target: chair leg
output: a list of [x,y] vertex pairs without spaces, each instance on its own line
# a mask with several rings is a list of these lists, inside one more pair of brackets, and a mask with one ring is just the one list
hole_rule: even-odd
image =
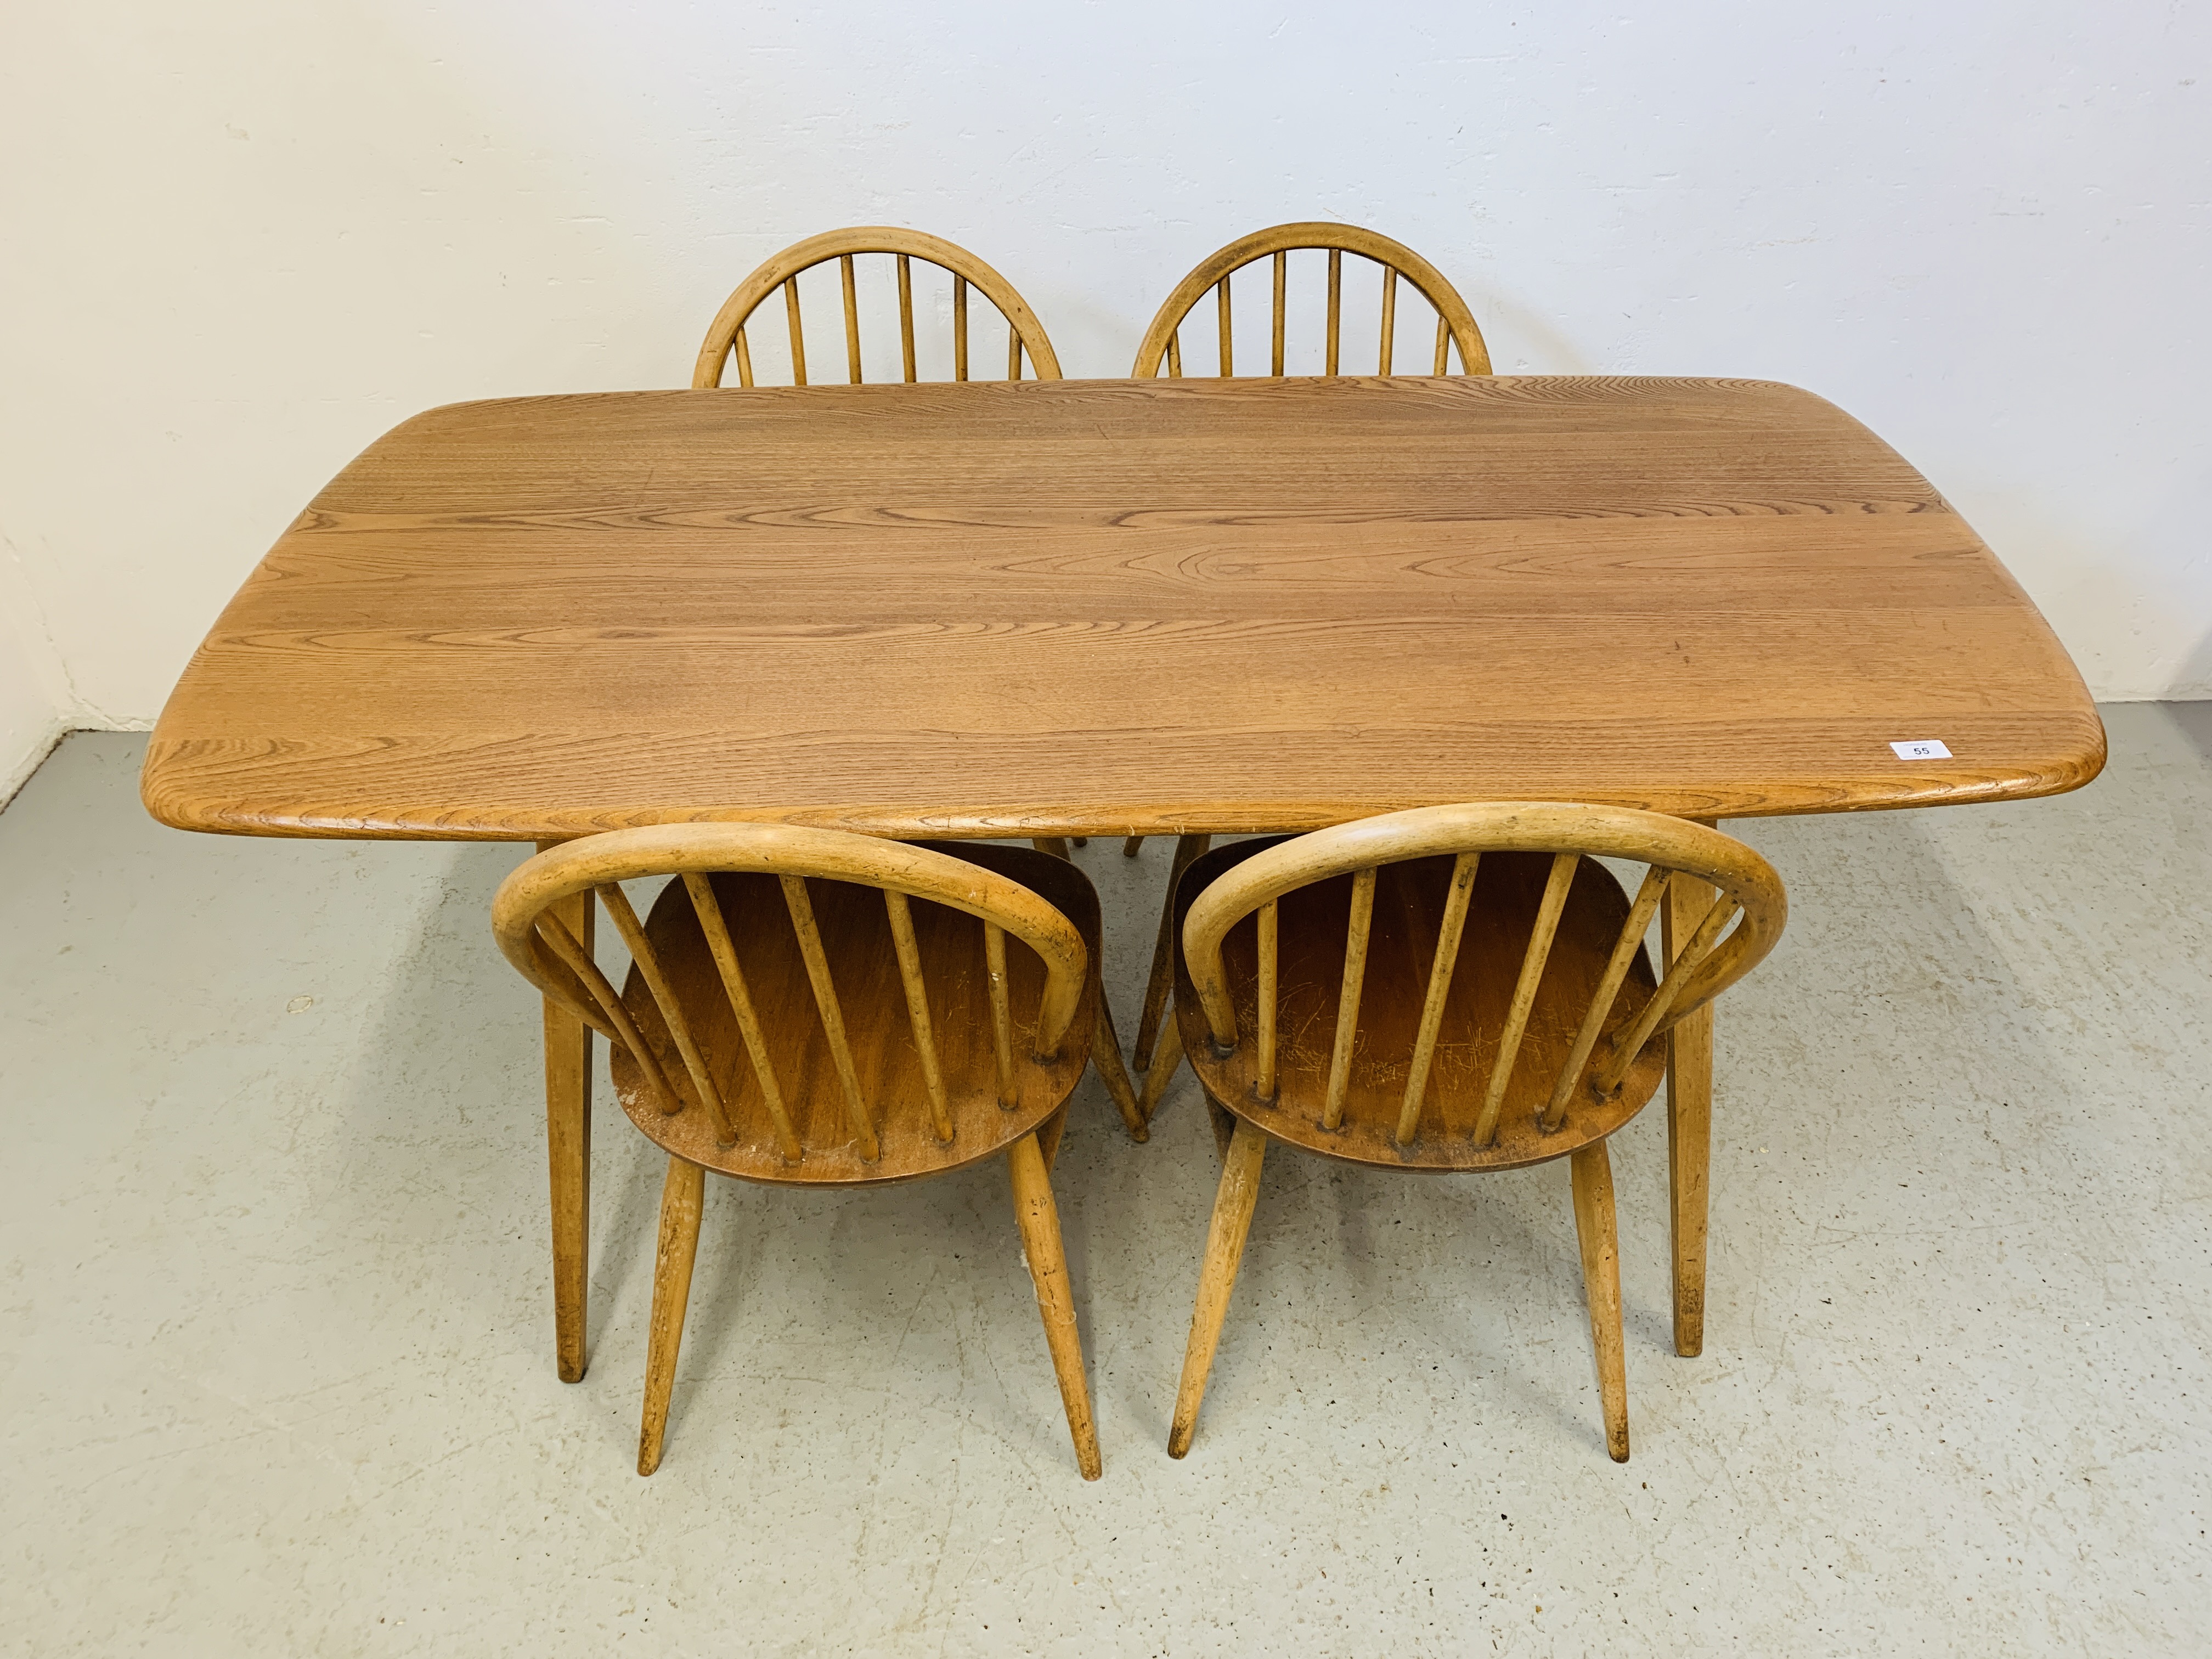
[[1248,1121],[1238,1120],[1228,1150],[1210,1226],[1169,1441],[1170,1455],[1180,1459],[1187,1454],[1254,1212],[1267,1141],[1264,1133]]
[[1218,1154],[1225,1164],[1228,1157],[1237,1119],[1210,1091],[1206,1091],[1206,1099],[1216,1142]]
[[1008,1152],[1008,1164],[1017,1222],[1043,1322],[1048,1344],[1082,1477],[1088,1480],[1100,1478],[1102,1463],[1086,1385],[1083,1357],[1056,1210],[1045,1159],[1035,1134],[1019,1139]]
[[1124,837],[1121,851],[1124,857],[1132,858],[1137,856],[1145,837],[1139,836]]
[[1079,848],[1088,845],[1088,837],[1077,836],[1071,838],[1071,846]]
[[1613,1188],[1606,1143],[1599,1139],[1571,1153],[1571,1173],[1574,1209],[1609,1455],[1616,1463],[1628,1461],[1629,1449],[1621,1297],[1620,1288]]
[[705,1172],[702,1167],[671,1155],[665,1180],[655,1265],[644,1400],[638,1459],[639,1474],[651,1475],[660,1464],[671,1394],[678,1361],[698,1240]]
[[[1123,1061],[1102,983],[1098,996],[1098,1010],[1092,1038],[1091,1062],[1118,1109],[1133,1139],[1142,1143],[1149,1138],[1144,1118],[1138,1111],[1136,1093]],[[1036,838],[1031,842],[1036,849],[1073,861],[1066,840]],[[1075,838],[1073,846],[1087,845],[1085,838]],[[1058,1131],[1054,1131],[1053,1146],[1056,1147]],[[1051,1151],[1047,1152],[1047,1164],[1051,1164]]]
[[[1677,1024],[1670,1033],[1668,1068],[1668,1113],[1674,1328],[1676,1353],[1691,1358],[1702,1352],[1706,1283],[1714,1011],[1710,1004]],[[1714,897],[1714,890],[1678,873],[1670,887],[1662,918],[1662,949],[1670,962],[1678,945],[1691,937]]]
[[1060,1142],[1064,1134],[1068,1109],[1066,1103],[1048,1119],[1036,1131],[1041,1153],[1048,1172],[1054,1167]]
[[1058,837],[1032,838],[1032,845],[1035,849],[1071,861],[1072,857],[1067,839]]
[[[589,1260],[592,1030],[569,1011],[548,999],[544,1005],[544,1070],[557,1371],[563,1382],[580,1382],[586,1372]],[[594,902],[588,891],[549,908],[588,951],[592,948]]]
[[1133,1059],[1137,1070],[1149,1069],[1173,979],[1173,910],[1176,887],[1187,866],[1210,848],[1211,836],[1179,836],[1164,896]]
[[1120,1113],[1131,1139],[1140,1143],[1149,1139],[1148,1124],[1122,1057],[1109,1009],[1102,989],[1099,997],[1091,1052],[1091,1061]]
[[1176,1076],[1183,1052],[1178,1022],[1171,1018],[1166,1021],[1158,1048],[1141,1096],[1137,1103],[1139,1114],[1149,1133],[1149,1124],[1170,1082]]

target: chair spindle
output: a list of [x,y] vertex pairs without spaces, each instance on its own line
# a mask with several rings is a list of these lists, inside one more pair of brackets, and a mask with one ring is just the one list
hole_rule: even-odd
[[1449,341],[1449,324],[1440,311],[1438,314],[1434,357],[1433,374],[1443,377],[1448,371]]
[[962,383],[969,380],[969,328],[968,284],[964,277],[955,275],[953,284],[955,380]]
[[754,386],[753,372],[744,327],[741,325],[736,331],[734,338],[734,350],[741,386],[750,388]]
[[922,1069],[936,1136],[940,1144],[951,1145],[954,1130],[928,1004],[919,948],[907,895],[885,888],[884,896],[902,976],[913,1035]]
[[1008,348],[1008,369],[1007,379],[1011,381],[1019,381],[1022,377],[1022,348],[1019,333],[1010,327]]
[[1322,1127],[1333,1132],[1341,1127],[1358,1023],[1358,1009],[1370,930],[1377,870],[1370,867],[1357,871],[1353,881],[1334,1040],[1322,1120]]
[[985,949],[997,1073],[999,1105],[1004,1109],[1011,1109],[1016,1103],[1012,1021],[1004,931],[994,924],[985,923]]
[[628,898],[617,883],[603,883],[593,889],[623,938],[658,1007],[702,1103],[707,1109],[720,1145],[734,1146],[737,1137],[725,1105],[692,1033],[679,1000]]
[[1386,264],[1382,269],[1381,327],[1378,353],[1378,375],[1388,376],[1392,373],[1395,323],[1395,289],[1398,274],[1395,267]]
[[1325,347],[1325,374],[1332,377],[1339,373],[1342,256],[1340,249],[1332,248],[1328,252]]
[[[574,936],[559,916],[550,908],[536,922],[539,940],[568,968],[572,982],[564,988],[574,1011],[591,1029],[614,1043],[625,1042],[619,1025],[611,1019],[609,1011],[611,989],[590,960],[590,954]],[[591,967],[589,972],[572,964],[580,957]]]
[[774,1072],[772,1058],[724,915],[708,875],[687,872],[683,878],[729,1000],[781,1153],[787,1161],[800,1161],[804,1149],[789,1115]]
[[1231,289],[1229,277],[1225,275],[1216,285],[1218,336],[1218,353],[1220,374],[1224,378],[1231,377],[1233,356]]
[[908,255],[902,253],[896,256],[900,318],[903,381],[909,384],[916,381],[917,373],[910,259]]
[[853,255],[840,255],[841,281],[844,313],[849,384],[860,384],[862,380],[859,317]]
[[643,1041],[620,997],[587,951],[558,918],[549,914],[541,915],[537,922],[539,936],[583,986],[600,1010],[595,1017],[586,1005],[578,1008],[595,1030],[626,1048],[636,1060],[664,1115],[673,1115],[682,1109],[682,1101],[668,1083],[658,1060]]
[[1540,1119],[1540,1127],[1546,1134],[1556,1132],[1564,1122],[1571,1094],[1632,963],[1671,880],[1671,872],[1656,865],[1649,867]]
[[1261,1100],[1273,1101],[1278,1091],[1279,908],[1275,900],[1261,906],[1258,914],[1257,1038],[1258,1069],[1256,1092]]
[[1555,854],[1497,1052],[1473,1141],[1478,1148],[1488,1146],[1494,1139],[1504,1096],[1525,1028],[1579,860],[1577,853]]
[[1669,967],[1664,978],[1627,1032],[1616,1035],[1607,1057],[1593,1079],[1593,1088],[1601,1097],[1610,1095],[1647,1042],[1674,1023],[1665,1018],[1683,986],[1718,943],[1721,934],[1741,907],[1737,901],[1723,894],[1714,902],[1698,928]]
[[1398,1146],[1410,1145],[1414,1139],[1441,1024],[1455,970],[1480,855],[1474,851],[1455,857],[1395,1138]]
[[1273,256],[1273,303],[1272,375],[1281,378],[1285,373],[1285,341],[1287,252],[1279,251]]
[[865,1161],[874,1163],[881,1155],[876,1129],[861,1097],[839,1003],[805,878],[785,875],[779,878],[845,1098],[848,1112]]
[[784,289],[794,384],[802,386],[807,385],[803,332],[796,274],[784,281]]
[[1170,378],[1182,378],[1182,369],[1178,332],[1171,335],[1169,343],[1167,358],[1168,372]]

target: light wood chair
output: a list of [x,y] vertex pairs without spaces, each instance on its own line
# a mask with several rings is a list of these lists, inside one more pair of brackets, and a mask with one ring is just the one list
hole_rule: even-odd
[[782,289],[793,385],[808,385],[799,280],[804,272],[835,259],[838,263],[843,307],[847,380],[858,385],[863,380],[860,302],[854,260],[866,255],[890,255],[896,260],[902,380],[917,380],[917,361],[912,263],[918,259],[948,272],[952,281],[952,349],[955,380],[969,380],[969,291],[979,292],[1006,321],[1008,337],[1007,380],[1022,379],[1024,353],[1036,380],[1061,379],[1056,356],[1040,321],[1013,286],[994,269],[950,240],[895,227],[856,227],[825,232],[794,244],[765,261],[740,283],[718,311],[698,354],[692,381],[694,387],[717,387],[732,356],[742,386],[756,385],[746,324],[758,307],[779,288]]
[[[647,1475],[659,1466],[697,1241],[705,1171],[783,1186],[863,1186],[939,1175],[1001,1153],[1008,1161],[1017,1221],[1081,1473],[1095,1480],[1101,1465],[1048,1170],[1087,1054],[1098,991],[1099,912],[1095,890],[1072,863],[1036,851],[970,843],[903,844],[838,831],[771,825],[698,823],[622,830],[566,842],[522,864],[498,890],[492,918],[500,950],[534,985],[611,1042],[614,1087],[630,1121],[669,1155],[660,1216],[638,1469]],[[617,994],[568,919],[597,898],[632,954],[633,967]],[[672,876],[641,922],[620,883]]]
[[1449,374],[1449,352],[1455,347],[1464,374],[1489,374],[1492,368],[1485,343],[1470,310],[1449,282],[1424,258],[1393,239],[1357,227],[1327,222],[1300,222],[1265,228],[1225,246],[1202,261],[1185,276],[1156,313],[1138,349],[1133,378],[1184,375],[1179,333],[1190,313],[1209,289],[1214,291],[1218,374],[1233,376],[1231,276],[1261,258],[1272,257],[1273,291],[1271,375],[1285,374],[1289,253],[1303,250],[1324,250],[1328,256],[1324,374],[1340,374],[1343,256],[1350,252],[1382,267],[1376,374],[1394,373],[1397,289],[1401,279],[1416,290],[1437,315],[1431,374]]
[[[1469,307],[1448,279],[1420,255],[1391,238],[1352,226],[1325,221],[1280,224],[1248,235],[1210,254],[1187,275],[1158,308],[1143,337],[1131,373],[1133,379],[1184,376],[1181,343],[1182,328],[1209,289],[1214,293],[1218,375],[1234,376],[1231,281],[1235,274],[1266,258],[1272,261],[1271,377],[1285,374],[1290,253],[1318,249],[1328,254],[1323,370],[1328,377],[1342,374],[1343,257],[1348,253],[1382,267],[1376,374],[1394,373],[1398,285],[1401,279],[1425,301],[1437,318],[1431,374],[1445,375],[1455,349],[1463,374],[1486,376],[1492,371],[1486,344]],[[1148,1124],[1175,1068],[1151,1069],[1170,982],[1172,947],[1169,914],[1181,872],[1211,845],[1208,836],[1180,837],[1171,868],[1133,1056],[1136,1069],[1149,1073],[1137,1113]],[[1145,837],[1131,836],[1122,842],[1123,856],[1136,857]]]
[[[1641,811],[1547,802],[1418,808],[1299,837],[1237,842],[1193,863],[1177,892],[1176,1008],[1156,1066],[1186,1048],[1213,1105],[1224,1164],[1205,1254],[1169,1443],[1172,1456],[1187,1453],[1252,1216],[1265,1150],[1271,1139],[1376,1169],[1480,1172],[1567,1158],[1609,1455],[1626,1462],[1629,1442],[1612,1179],[1605,1140],[1649,1102],[1664,1073],[1668,1030],[1747,974],[1773,946],[1787,919],[1783,883],[1758,853],[1715,830]],[[1643,941],[1673,882],[1711,883],[1720,893],[1664,974],[1656,978]],[[1598,857],[1637,860],[1648,866],[1632,901]]]

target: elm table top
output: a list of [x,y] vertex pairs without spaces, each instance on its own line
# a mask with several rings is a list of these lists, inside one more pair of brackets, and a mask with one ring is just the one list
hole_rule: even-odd
[[[143,793],[155,817],[180,828],[258,835],[538,840],[671,819],[781,819],[900,836],[1012,836],[1300,830],[1400,807],[1475,799],[1589,799],[1716,818],[2016,799],[2078,787],[2103,765],[2103,729],[2079,676],[2043,618],[1972,530],[1893,449],[1819,397],[1775,383],[1644,377],[1032,381],[655,392],[484,401],[428,410],[381,437],[319,494],[229,603],[173,693],[149,744]],[[1951,759],[1904,761],[1891,742],[1940,739]]]

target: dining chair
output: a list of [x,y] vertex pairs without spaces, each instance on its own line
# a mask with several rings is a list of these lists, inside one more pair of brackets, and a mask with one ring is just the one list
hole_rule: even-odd
[[[1323,360],[1326,376],[1345,373],[1341,350],[1344,259],[1346,253],[1381,267],[1380,309],[1375,374],[1386,376],[1395,372],[1398,283],[1402,279],[1435,313],[1436,326],[1431,374],[1445,375],[1455,349],[1463,374],[1488,375],[1492,369],[1483,337],[1465,300],[1436,267],[1403,244],[1373,231],[1332,222],[1298,222],[1259,230],[1221,248],[1194,266],[1160,306],[1142,338],[1132,371],[1132,378],[1183,377],[1181,331],[1209,289],[1214,292],[1218,374],[1234,376],[1231,280],[1235,274],[1266,258],[1272,263],[1271,377],[1285,375],[1290,253],[1303,251],[1325,251],[1327,281]],[[1182,871],[1211,846],[1208,836],[1180,836],[1169,876],[1133,1057],[1136,1068],[1149,1073],[1136,1112],[1147,1125],[1175,1069],[1150,1070],[1170,984],[1172,946],[1169,915]],[[1122,843],[1123,856],[1136,857],[1145,837],[1129,836]]]
[[[1099,909],[1095,890],[1073,863],[1030,849],[973,843],[899,843],[841,831],[748,823],[686,823],[618,830],[566,842],[519,866],[495,896],[493,928],[501,953],[541,991],[610,1041],[614,1090],[631,1122],[667,1155],[656,1254],[638,1471],[650,1475],[659,1464],[709,1171],[773,1186],[864,1187],[941,1175],[996,1155],[1006,1158],[1020,1237],[1081,1474],[1095,1480],[1102,1469],[1049,1173],[1072,1092],[1084,1072],[1099,987]],[[605,908],[633,964],[618,994],[567,920],[577,899]],[[641,922],[623,883],[666,878]]]
[[[1253,1214],[1266,1147],[1273,1141],[1377,1170],[1471,1172],[1513,1169],[1566,1158],[1609,1455],[1626,1462],[1629,1443],[1613,1186],[1606,1141],[1650,1101],[1665,1071],[1668,1030],[1748,973],[1774,945],[1787,920],[1784,884],[1760,854],[1717,830],[1637,809],[1519,802],[1415,808],[1297,837],[1247,841],[1214,851],[1191,865],[1176,893],[1176,1008],[1157,1065],[1187,1051],[1214,1108],[1223,1160],[1168,1445],[1172,1456],[1187,1454]],[[1662,975],[1656,975],[1644,941],[1671,883],[1709,883],[1719,893]],[[1632,860],[1646,866],[1633,899],[1600,859]]]
[[895,262],[902,380],[918,380],[913,264],[918,260],[951,276],[953,379],[969,380],[970,289],[994,307],[1007,326],[1007,380],[1022,379],[1024,355],[1036,380],[1061,379],[1058,361],[1042,323],[1013,286],[994,269],[953,242],[901,228],[873,226],[835,229],[800,240],[770,258],[742,281],[717,313],[696,358],[692,382],[694,388],[716,387],[733,356],[741,386],[755,386],[754,368],[745,324],[777,289],[782,289],[793,384],[809,384],[799,279],[805,272],[835,259],[838,265],[842,301],[847,381],[859,385],[863,380],[860,298],[855,261],[869,256],[890,256]]

